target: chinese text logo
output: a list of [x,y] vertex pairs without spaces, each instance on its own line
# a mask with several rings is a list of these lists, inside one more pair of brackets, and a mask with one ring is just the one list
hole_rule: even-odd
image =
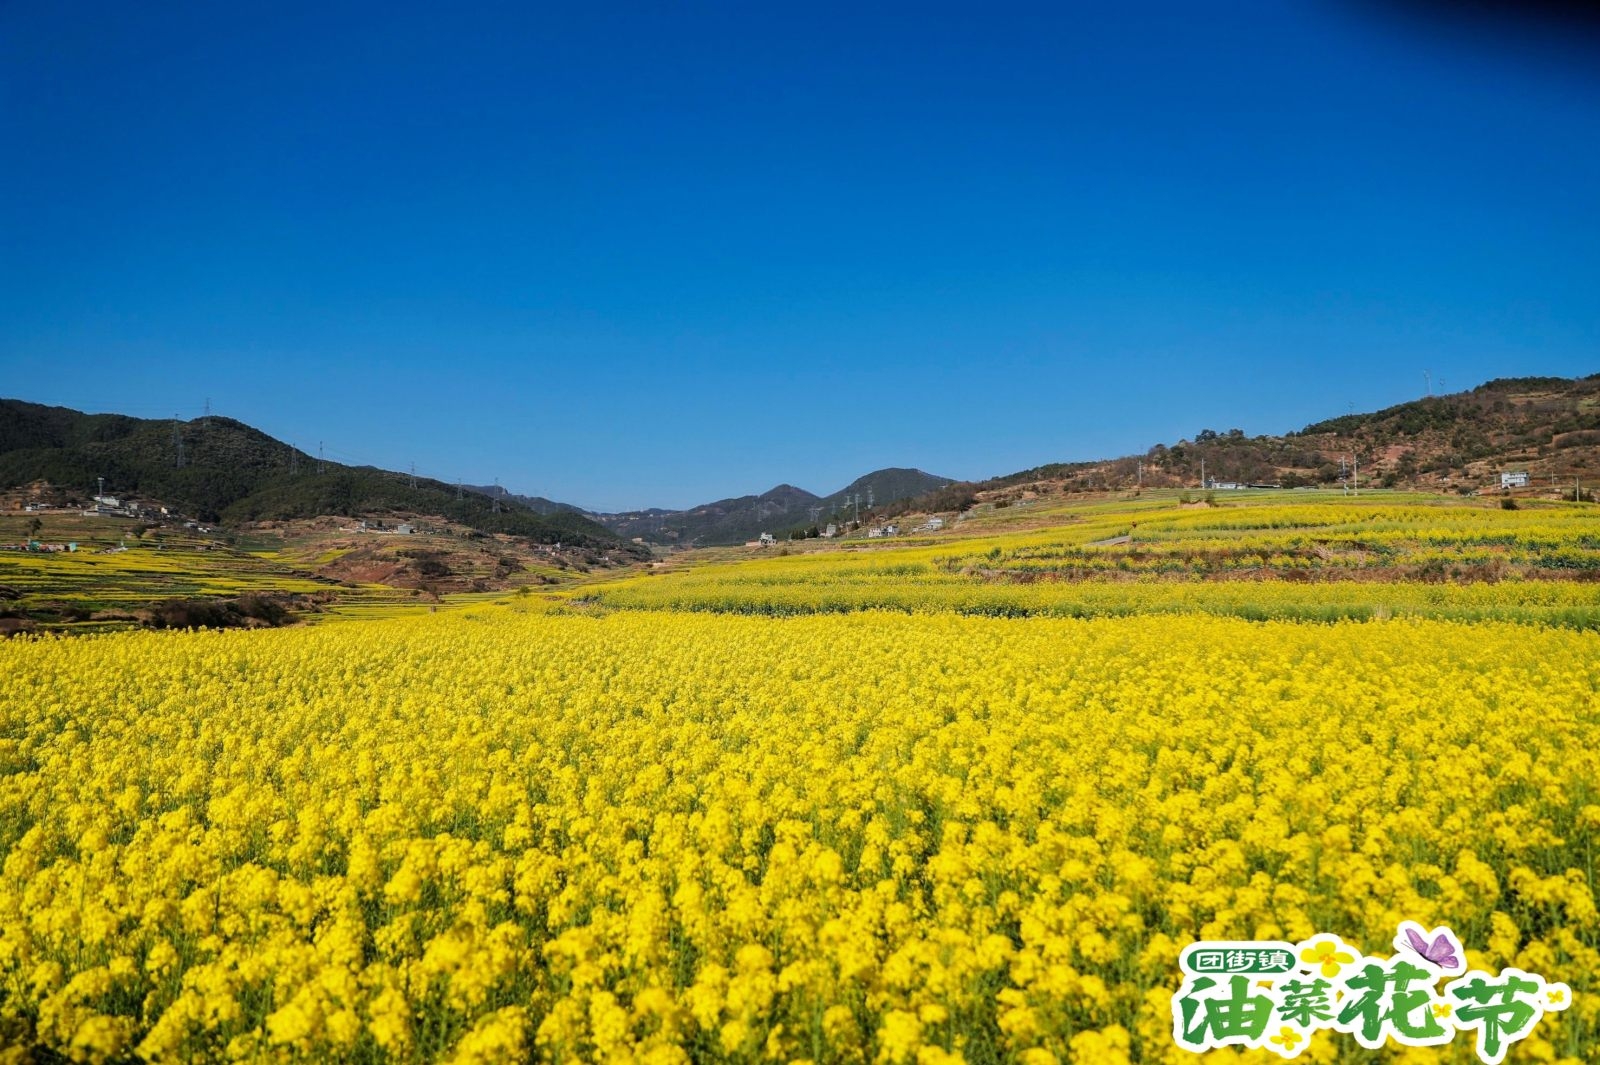
[[1308,1046],[1313,1032],[1327,1029],[1352,1035],[1364,1048],[1377,1049],[1389,1041],[1413,1047],[1442,1045],[1463,1032],[1475,1033],[1478,1056],[1489,1065],[1499,1065],[1511,1044],[1529,1035],[1547,1012],[1564,1010],[1571,1002],[1569,987],[1511,967],[1495,975],[1466,969],[1459,943],[1447,927],[1427,933],[1410,921],[1402,923],[1395,939],[1396,954],[1388,959],[1368,958],[1333,934],[1320,934],[1294,945],[1286,942],[1200,942],[1184,950],[1179,961],[1185,978],[1173,1002],[1174,1038],[1180,1046],[1198,1052],[1232,1045],[1269,1050],[1291,1059]]

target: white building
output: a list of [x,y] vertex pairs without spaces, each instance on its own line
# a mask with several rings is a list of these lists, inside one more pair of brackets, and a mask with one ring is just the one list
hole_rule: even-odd
[[1501,488],[1505,489],[1528,486],[1530,482],[1530,475],[1525,471],[1517,472],[1502,472],[1500,476]]

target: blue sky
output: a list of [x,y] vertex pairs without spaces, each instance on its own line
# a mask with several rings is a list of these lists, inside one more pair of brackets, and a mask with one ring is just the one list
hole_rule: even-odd
[[215,410],[332,457],[488,483],[604,509],[686,505],[790,482],[822,493],[885,464],[978,478],[1049,462],[1122,454],[1209,428],[1272,432],[1421,395],[1425,368],[1452,390],[1498,376],[1600,372],[1600,81],[1592,37],[1527,25],[1475,33],[1316,0],[1304,4],[880,5],[419,5],[0,5],[0,396],[158,417]]

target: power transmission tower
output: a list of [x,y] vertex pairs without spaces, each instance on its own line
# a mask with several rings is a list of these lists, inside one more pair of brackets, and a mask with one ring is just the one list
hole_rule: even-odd
[[174,416],[173,439],[176,454],[175,463],[175,468],[182,468],[184,464],[184,457],[181,422],[176,412]]
[[1425,368],[1423,372],[1425,380],[1425,391],[1428,396],[1431,396],[1431,378],[1430,371]]
[[298,467],[298,450],[291,444],[289,447],[289,472],[292,477],[297,475]]
[[412,489],[416,489],[416,474],[415,463],[411,462],[409,469],[410,477],[409,487]]
[[325,468],[324,457],[324,446],[323,442],[319,441],[319,449],[317,471],[319,475],[323,473]]
[[497,477],[494,482],[494,491],[492,495],[492,513],[496,514],[500,513],[500,502],[501,488]]
[[206,397],[204,401],[202,424],[208,424],[211,411],[211,406],[209,397]]

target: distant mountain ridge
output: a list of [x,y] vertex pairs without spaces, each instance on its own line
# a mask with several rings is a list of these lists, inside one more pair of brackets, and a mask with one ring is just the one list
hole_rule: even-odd
[[[622,536],[659,544],[711,546],[743,543],[767,532],[782,534],[856,513],[855,500],[859,495],[860,513],[864,516],[869,505],[880,507],[925,494],[951,482],[918,469],[890,467],[867,473],[839,490],[823,497],[789,484],[780,484],[762,493],[722,499],[681,510],[654,508],[616,513],[595,512],[539,497],[506,493],[506,498],[543,514],[566,512],[579,513]],[[476,490],[493,494],[493,486]]]
[[480,530],[526,537],[534,541],[639,553],[607,529],[575,512],[541,513],[437,481],[370,467],[353,467],[318,460],[240,421],[215,415],[189,421],[141,419],[115,414],[97,414],[0,398],[0,488],[46,481],[87,501],[103,477],[107,494],[154,500],[205,520],[229,523],[335,515],[356,516],[399,512],[439,516]]
[[837,491],[821,496],[788,484],[780,484],[764,493],[724,499],[679,511],[657,509],[616,514],[592,515],[598,522],[626,537],[640,537],[653,543],[711,545],[744,543],[767,531],[782,537],[790,532],[869,513],[869,506],[882,507],[929,492],[949,483],[951,479],[908,468],[885,468],[863,475]]

